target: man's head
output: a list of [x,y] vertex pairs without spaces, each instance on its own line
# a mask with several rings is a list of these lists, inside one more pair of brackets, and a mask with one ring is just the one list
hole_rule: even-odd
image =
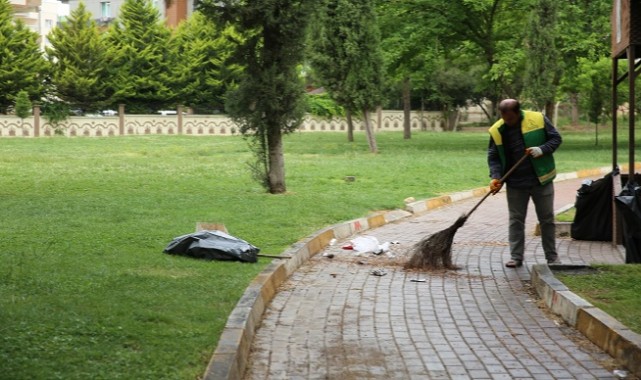
[[499,103],[499,110],[501,114],[503,120],[507,125],[512,126],[518,125],[521,116],[520,111],[520,104],[518,100],[512,99],[505,99]]

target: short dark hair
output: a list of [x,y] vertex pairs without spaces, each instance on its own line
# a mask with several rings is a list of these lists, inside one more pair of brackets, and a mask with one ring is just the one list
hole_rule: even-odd
[[520,112],[521,106],[519,101],[517,100],[506,99],[499,104],[499,111],[502,112],[509,111],[513,111],[517,113]]

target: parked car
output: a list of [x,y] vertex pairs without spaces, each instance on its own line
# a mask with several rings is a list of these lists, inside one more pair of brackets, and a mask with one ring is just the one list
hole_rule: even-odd
[[102,115],[107,116],[114,116],[118,115],[118,111],[107,109],[109,110],[105,110],[101,111]]
[[177,111],[175,110],[161,110],[157,112],[163,116],[172,115],[176,115],[177,113]]

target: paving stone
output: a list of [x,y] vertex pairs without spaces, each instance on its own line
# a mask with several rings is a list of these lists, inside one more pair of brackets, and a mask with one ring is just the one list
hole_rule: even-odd
[[[501,193],[488,199],[456,234],[453,246],[453,260],[463,269],[446,273],[405,272],[398,264],[386,263],[380,258],[365,255],[358,257],[335,246],[324,249],[336,255],[332,261],[317,254],[298,269],[281,287],[265,312],[253,343],[246,379],[362,379],[513,379],[611,378],[611,373],[599,363],[608,356],[600,351],[584,350],[577,342],[576,331],[553,323],[538,307],[529,290],[529,264],[546,263],[539,237],[527,232],[525,265],[515,270],[503,267],[510,255],[507,240],[507,212],[505,194]],[[438,209],[363,232],[382,241],[399,241],[396,254],[402,255],[418,240],[451,225],[456,218],[470,209],[479,199],[475,198],[453,203]],[[558,251],[563,262],[586,262],[621,263],[623,258],[608,243],[575,241],[568,239],[557,239]],[[582,179],[556,183],[555,209],[572,203]],[[528,213],[527,231],[533,231],[536,221],[532,204]],[[371,276],[371,270],[380,267],[388,271],[384,277]],[[426,282],[409,282],[422,277]]]

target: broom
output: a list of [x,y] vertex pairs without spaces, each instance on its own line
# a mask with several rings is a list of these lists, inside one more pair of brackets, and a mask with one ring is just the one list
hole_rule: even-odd
[[[452,263],[451,250],[454,236],[457,230],[464,225],[468,218],[480,205],[488,196],[497,193],[490,191],[484,195],[480,201],[467,213],[459,217],[453,225],[441,231],[435,233],[421,240],[413,246],[411,256],[404,266],[407,269],[425,269],[429,270],[448,269],[460,269]],[[498,182],[503,183],[526,158],[529,154],[525,154],[517,163],[513,165],[510,169]]]

